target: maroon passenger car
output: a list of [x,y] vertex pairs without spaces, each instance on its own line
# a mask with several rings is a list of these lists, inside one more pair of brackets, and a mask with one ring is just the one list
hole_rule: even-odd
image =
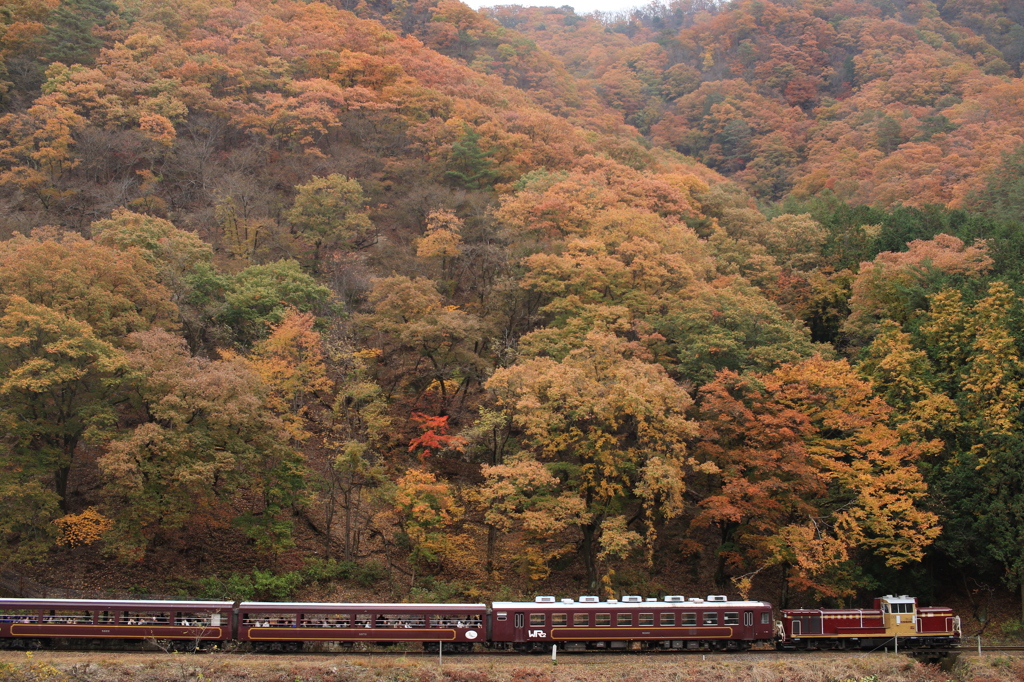
[[492,608],[491,641],[495,648],[513,648],[520,651],[543,651],[556,644],[560,650],[611,649],[719,649],[744,650],[755,644],[773,641],[774,629],[771,606],[768,602],[750,601],[728,601],[725,596],[713,595],[705,599],[666,596],[663,600],[626,596],[619,600],[600,601],[598,597],[580,597],[578,601],[567,599],[556,601],[554,597],[537,597],[534,602],[495,602]]
[[238,641],[251,642],[256,651],[299,651],[305,642],[336,642],[350,645],[357,642],[385,645],[410,642],[421,643],[427,651],[437,651],[442,643],[445,651],[470,651],[475,643],[484,643],[487,639],[486,623],[487,607],[483,604],[320,603],[242,602],[238,609]]
[[915,597],[888,595],[874,600],[874,609],[791,609],[782,611],[780,648],[839,649],[850,647],[871,648],[886,646],[911,648],[956,646],[961,636],[960,620],[949,607],[919,607]]
[[192,648],[232,639],[232,602],[41,599],[12,599],[0,599],[0,647],[23,648],[27,646],[42,646],[56,639],[144,640],[149,639],[176,641],[186,643]]

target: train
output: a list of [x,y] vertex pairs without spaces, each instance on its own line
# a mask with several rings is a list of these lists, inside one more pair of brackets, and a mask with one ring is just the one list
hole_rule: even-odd
[[119,647],[153,641],[168,649],[193,651],[239,645],[256,652],[297,652],[322,648],[327,644],[346,648],[419,644],[425,651],[459,653],[482,649],[526,652],[607,650],[688,651],[744,651],[756,646],[786,649],[874,649],[891,646],[904,649],[947,648],[960,645],[960,620],[949,607],[921,607],[915,597],[889,595],[875,599],[873,609],[784,609],[776,613],[769,601],[729,600],[724,594],[697,598],[671,595],[660,598],[633,596],[602,600],[594,595],[574,599],[539,596],[532,602],[497,601],[490,603],[311,603],[161,600],[0,599],[0,648],[27,649],[68,646],[70,642]]

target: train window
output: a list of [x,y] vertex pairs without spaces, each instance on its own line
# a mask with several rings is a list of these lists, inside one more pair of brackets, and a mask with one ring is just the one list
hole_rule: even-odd
[[174,625],[190,627],[205,627],[210,625],[210,621],[209,614],[196,612],[178,612],[174,614]]
[[502,622],[507,620],[507,612],[501,611],[497,612],[496,613],[496,620],[498,621],[502,621]]
[[567,614],[563,613],[556,613],[552,615],[552,626],[567,626]]
[[744,611],[744,626],[752,626],[754,623],[753,612],[749,611]]
[[891,605],[892,609],[892,613],[901,614],[908,614],[913,613],[913,604],[909,603],[895,603]]
[[696,613],[690,612],[688,613],[681,613],[680,616],[681,616],[680,625],[685,626],[696,626],[697,622]]
[[121,623],[128,625],[166,625],[170,624],[171,614],[166,612],[138,611],[126,611],[121,613]]
[[631,626],[633,621],[632,617],[632,613],[617,613],[617,626]]
[[603,627],[610,626],[611,622],[611,613],[596,613],[595,616],[595,625],[600,627],[605,626]]
[[[430,627],[446,628],[453,627],[466,627],[469,616],[462,614],[455,614],[448,613],[444,614],[432,614],[430,617]],[[424,618],[421,616],[406,616],[406,618]],[[424,627],[424,622],[419,625],[412,625],[412,627]]]
[[6,609],[0,616],[0,622],[9,623],[39,623],[38,612],[19,609]]
[[[348,627],[350,618],[348,613],[320,613],[316,614],[306,614],[302,621],[302,627],[335,628]],[[214,617],[219,619],[219,614],[214,614]],[[218,621],[212,625],[219,625]]]
[[739,625],[739,612],[724,612],[724,625]]
[[[467,628],[478,628],[482,626],[480,616],[473,614],[464,614],[456,614],[436,615],[431,617],[432,625],[436,622],[443,622],[446,627]],[[417,627],[414,623],[413,627]]]
[[768,612],[762,612],[761,615],[761,624],[769,624],[770,622],[770,613]]
[[573,625],[576,627],[585,627],[589,626],[590,622],[589,613],[574,613],[573,616]]
[[718,612],[705,612],[703,615],[703,625],[718,625]]
[[242,625],[252,627],[268,627],[291,626],[296,622],[293,616],[286,616],[279,613],[247,613],[242,615]]
[[546,625],[546,614],[542,613],[530,613],[530,627],[541,627]]
[[668,613],[662,612],[660,615],[660,626],[675,626],[675,613]]
[[359,628],[367,629],[372,627],[371,614],[357,614],[354,621],[354,627]]
[[99,614],[98,619],[98,623],[102,625],[112,625],[115,623],[115,619],[114,614],[108,611],[104,611]]
[[[395,613],[396,614],[384,614],[378,617],[378,627],[407,629],[412,628],[421,628],[426,626],[426,618],[424,614]],[[434,625],[436,619],[441,619],[445,616],[435,615],[431,615],[431,624]],[[319,627],[324,627],[324,625],[316,625]]]
[[639,613],[638,624],[640,626],[654,626],[654,613]]
[[78,625],[93,624],[93,616],[91,612],[87,611],[51,611],[49,615],[44,616],[43,623],[55,624]]

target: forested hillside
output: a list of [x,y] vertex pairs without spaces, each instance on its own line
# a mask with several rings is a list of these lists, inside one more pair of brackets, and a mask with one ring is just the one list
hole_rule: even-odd
[[303,2],[299,0],[13,0],[0,14],[0,566],[73,587],[179,592],[206,597],[375,594],[430,599],[542,593],[707,593],[850,602],[878,590],[922,596],[1024,588],[1024,497],[1022,277],[1024,270],[1024,14],[1011,0],[739,0],[729,3],[688,0],[608,16],[510,6],[475,12],[456,0]]

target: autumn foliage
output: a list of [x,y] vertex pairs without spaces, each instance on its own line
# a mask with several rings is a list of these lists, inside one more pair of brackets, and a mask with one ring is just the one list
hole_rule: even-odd
[[58,527],[59,535],[56,540],[57,545],[77,546],[90,544],[99,540],[105,532],[110,530],[113,526],[113,521],[104,516],[93,507],[90,507],[78,514],[69,514],[55,520],[54,524]]
[[293,568],[306,559],[378,567],[401,597],[442,598],[444,585],[474,598],[496,589],[695,594],[730,590],[783,602],[809,595],[847,602],[871,587],[903,591],[911,567],[948,567],[936,590],[973,580],[1017,588],[1024,582],[1021,424],[1024,140],[1024,19],[1010,2],[681,0],[610,14],[577,15],[571,8],[500,7],[477,12],[456,1],[9,2],[0,13],[0,564],[28,564],[71,549],[144,563],[211,543],[234,543],[261,565]]

